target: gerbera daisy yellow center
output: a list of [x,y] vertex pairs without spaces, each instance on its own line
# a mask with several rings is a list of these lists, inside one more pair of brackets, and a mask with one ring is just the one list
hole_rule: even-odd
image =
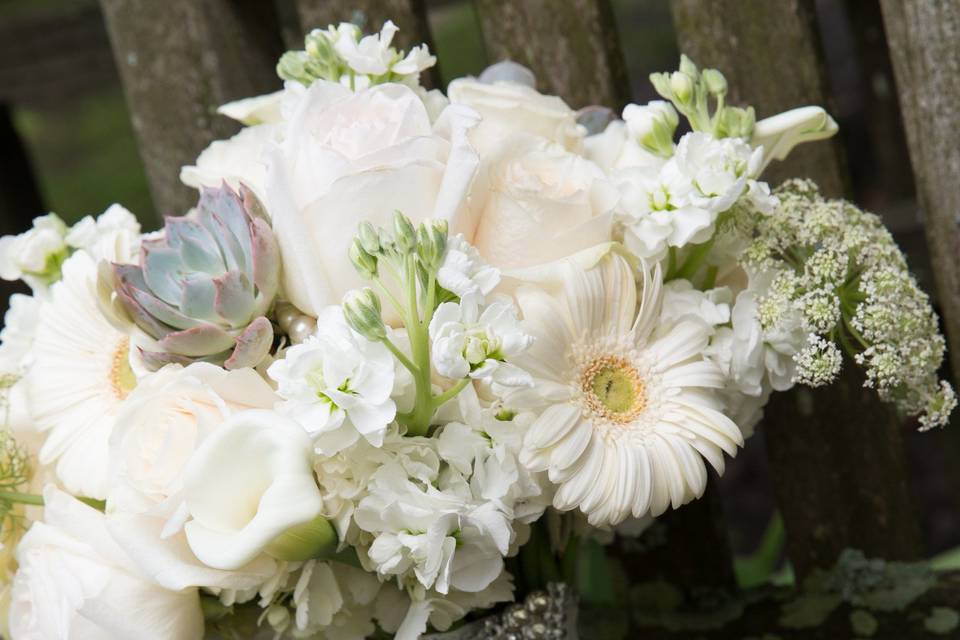
[[631,363],[620,357],[607,355],[593,360],[583,371],[581,378],[581,385],[588,408],[602,418],[617,423],[624,424],[634,419],[647,405],[646,387],[640,374]]
[[129,364],[129,337],[123,337],[118,344],[114,352],[110,374],[110,382],[114,395],[119,399],[124,399],[136,385],[136,378]]

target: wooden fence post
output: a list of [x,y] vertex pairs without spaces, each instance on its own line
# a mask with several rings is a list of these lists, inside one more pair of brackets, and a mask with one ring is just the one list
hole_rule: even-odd
[[[875,395],[860,388],[862,380],[851,361],[846,363],[844,377],[831,388],[813,391],[801,387],[788,394],[775,394],[767,409],[763,426],[780,508],[785,522],[790,559],[801,576],[817,566],[831,566],[839,552],[849,546],[862,548],[866,555],[900,559],[916,557],[920,550],[919,533],[907,489],[905,460],[897,423],[889,406],[881,405]],[[803,104],[827,104],[827,84],[815,22],[813,0],[774,0],[748,3],[732,0],[670,0],[681,49],[696,62],[719,69],[727,76],[731,90],[730,102],[754,105],[760,118]],[[802,146],[764,178],[775,184],[784,177],[801,176],[814,179],[827,196],[843,196],[845,167],[836,141]]]
[[216,107],[230,100],[262,94],[280,88],[280,82],[275,73],[276,62],[284,50],[272,2],[257,0],[166,0],[101,0],[117,65],[121,75],[152,194],[159,215],[181,213],[196,202],[196,193],[179,183],[178,174],[181,166],[192,162],[201,150],[214,139],[226,137],[238,129],[235,124],[215,113]]
[[566,0],[560,3],[549,0],[525,0],[521,2],[506,0],[475,0],[489,60],[493,62],[510,59],[531,68],[536,75],[540,92],[562,96],[574,109],[594,104],[619,110],[629,99],[629,85],[624,58],[620,46],[612,9],[608,0]]
[[950,347],[950,358],[955,378],[960,374],[960,188],[960,146],[957,142],[960,120],[960,3],[925,0],[882,0],[881,4],[913,169],[941,309]]
[[[366,32],[376,31],[388,20],[392,20],[400,29],[395,38],[395,44],[398,48],[407,49],[422,43],[427,44],[434,51],[427,15],[425,0],[295,0],[302,30],[306,33],[315,28],[321,28],[344,21],[363,22],[363,27]],[[422,75],[421,80],[425,86],[434,87],[439,85],[438,68],[435,66]]]

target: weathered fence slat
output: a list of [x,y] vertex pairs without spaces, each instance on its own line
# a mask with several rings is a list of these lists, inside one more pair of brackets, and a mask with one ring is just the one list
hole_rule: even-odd
[[[897,424],[889,407],[880,404],[874,393],[858,392],[855,366],[848,361],[846,377],[830,388],[813,392],[802,388],[787,394],[775,394],[768,407],[764,425],[779,504],[786,526],[790,558],[801,576],[818,566],[831,566],[840,550],[848,546],[860,547],[870,556],[911,559],[920,551],[916,521],[909,516],[911,503],[906,487],[904,456]],[[803,104],[828,104],[825,80],[812,0],[784,0],[744,3],[737,0],[671,0],[671,4],[681,49],[694,59],[719,69],[727,76],[731,90],[730,103],[752,103],[761,118]],[[798,148],[789,160],[764,177],[774,184],[786,176],[804,176],[816,180],[826,195],[837,196],[844,194],[844,165],[836,143],[817,143]]]
[[950,346],[950,358],[954,375],[960,374],[960,230],[960,190],[957,185],[960,175],[960,145],[956,142],[960,127],[960,4],[953,2],[932,2],[928,0],[882,0],[881,4],[919,200],[938,293],[938,300]]
[[101,0],[115,57],[123,83],[155,205],[160,215],[182,212],[195,202],[196,194],[178,182],[178,174],[182,165],[191,163],[202,149],[214,139],[229,136],[237,126],[214,112],[219,105],[230,100],[266,93],[280,87],[274,66],[283,48],[272,3],[255,0],[210,0],[203,2],[188,0],[153,1],[149,0]]
[[567,0],[561,3],[550,0],[526,0],[519,2],[504,0],[474,0],[490,62],[510,59],[530,67],[536,75],[540,92],[562,96],[574,109],[593,104],[606,106],[619,110],[629,99],[629,86],[626,69],[609,0]]
[[[361,24],[365,32],[376,32],[386,20],[392,20],[400,29],[395,38],[395,46],[402,49],[408,49],[422,43],[428,44],[433,52],[433,44],[424,0],[357,0],[343,1],[321,0],[295,0],[302,28],[305,33],[315,28],[324,28],[329,25],[345,21]],[[436,66],[422,75],[421,80],[425,86],[439,86]]]

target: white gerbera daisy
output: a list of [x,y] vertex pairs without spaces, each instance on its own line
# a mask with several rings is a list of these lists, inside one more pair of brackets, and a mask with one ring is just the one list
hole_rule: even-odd
[[702,358],[712,330],[708,324],[688,316],[669,326],[658,326],[663,288],[659,268],[652,274],[642,268],[644,280],[639,312],[637,288],[632,268],[622,256],[611,253],[587,271],[570,262],[561,265],[560,294],[552,296],[542,287],[522,287],[517,293],[527,332],[536,337],[533,346],[513,361],[537,378],[536,388],[547,405],[526,435],[520,460],[533,471],[547,470],[549,479],[558,486],[553,505],[562,511],[579,507],[594,525],[617,524],[629,516],[660,515],[671,505],[675,508],[703,494],[707,479],[704,458],[721,474],[724,466],[723,451],[732,456],[743,442],[739,427],[721,413],[722,405],[713,390],[724,387],[724,378],[716,365]]
[[41,465],[56,463],[56,475],[70,493],[104,499],[107,492],[108,442],[118,408],[123,400],[136,384],[136,377],[129,363],[130,344],[129,337],[109,323],[98,307],[96,286],[97,268],[93,258],[85,252],[77,252],[63,264],[61,281],[52,286],[50,300],[41,306],[33,350],[34,362],[28,375],[31,410],[38,430],[50,432],[38,456]]

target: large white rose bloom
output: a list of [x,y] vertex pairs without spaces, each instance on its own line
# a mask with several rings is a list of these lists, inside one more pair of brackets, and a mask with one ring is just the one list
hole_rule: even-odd
[[703,494],[707,480],[704,458],[720,473],[724,467],[723,453],[734,455],[743,441],[737,425],[721,413],[723,405],[712,390],[724,387],[725,379],[717,366],[702,357],[713,328],[705,322],[687,317],[670,327],[659,323],[662,294],[659,268],[651,274],[644,268],[640,306],[632,268],[624,257],[611,252],[592,268],[584,269],[571,260],[558,265],[559,296],[552,296],[545,287],[523,287],[516,292],[527,330],[537,338],[531,347],[513,361],[538,379],[537,389],[546,406],[527,432],[520,460],[532,470],[547,470],[550,480],[559,486],[552,503],[559,510],[581,509],[595,526],[620,523],[628,516],[661,515],[669,506],[678,507]]
[[106,527],[104,515],[50,486],[45,493],[45,521],[34,524],[20,544],[17,553],[20,568],[14,581],[10,614],[10,629],[13,640],[125,640],[132,638],[163,640],[174,638],[186,640],[203,638],[204,622],[197,588],[175,591],[166,589],[145,577],[131,557],[115,544]]
[[615,187],[600,168],[588,160],[544,139],[527,136],[515,136],[494,154],[484,158],[482,170],[472,194],[471,204],[477,223],[471,242],[486,262],[503,270],[524,268],[545,264],[610,239],[614,212],[619,196]]
[[520,135],[530,135],[545,139],[573,151],[579,150],[586,130],[577,124],[576,113],[559,97],[540,93],[531,87],[519,82],[505,81],[485,82],[472,78],[461,78],[451,82],[448,88],[448,96],[451,103],[465,105],[477,111],[482,116],[482,122],[471,135],[471,139],[483,154],[490,152],[504,141]]
[[253,369],[241,369],[230,371],[208,363],[198,362],[188,366],[170,365],[146,377],[130,395],[118,413],[117,424],[110,438],[111,458],[111,508],[137,512],[151,510],[162,504],[171,512],[178,508],[184,468],[199,444],[234,413],[253,408],[270,409],[278,399],[269,384]]
[[314,316],[327,305],[338,304],[345,292],[364,284],[346,256],[360,221],[367,220],[375,225],[389,226],[395,211],[401,211],[416,223],[427,218],[448,220],[453,231],[472,233],[473,223],[465,218],[465,200],[479,160],[467,139],[467,130],[479,120],[474,112],[462,106],[447,107],[433,124],[422,99],[412,88],[398,84],[382,84],[355,93],[340,85],[318,80],[310,87],[287,122],[283,143],[270,154],[265,198],[282,254],[284,285],[287,297],[301,310]]

